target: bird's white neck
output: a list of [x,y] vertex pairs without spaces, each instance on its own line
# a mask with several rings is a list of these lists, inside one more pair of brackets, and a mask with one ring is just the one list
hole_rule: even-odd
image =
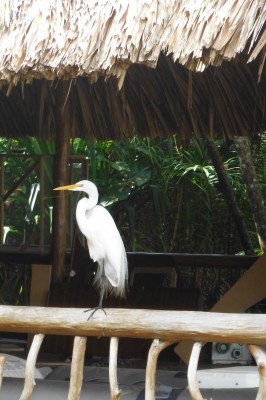
[[86,207],[88,211],[89,210],[93,208],[98,202],[99,194],[98,195],[98,190],[96,186],[93,182],[87,181],[85,185],[84,183],[83,190],[88,196],[86,203]]
[[76,217],[78,225],[79,226],[82,233],[84,234],[83,230],[83,226],[85,230],[87,225],[86,217],[85,219],[86,212],[91,210],[97,205],[98,201],[98,196],[99,198],[97,187],[91,182],[87,182],[85,188],[84,186],[83,191],[89,196],[83,198],[78,202],[76,210]]

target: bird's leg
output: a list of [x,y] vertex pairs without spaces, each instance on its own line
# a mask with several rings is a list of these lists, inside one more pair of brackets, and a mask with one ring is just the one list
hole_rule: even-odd
[[102,305],[103,301],[103,298],[104,292],[102,289],[100,296],[100,298],[99,305],[93,308],[91,308],[83,311],[86,312],[92,311],[88,319],[89,320],[97,310],[102,310],[105,314],[106,316],[106,311],[104,309]]
[[87,312],[92,311],[89,317],[88,318],[88,322],[90,319],[96,311],[101,310],[103,311],[106,316],[106,312],[102,306],[102,303],[99,303],[99,305],[95,307],[90,309],[84,310],[84,312]]

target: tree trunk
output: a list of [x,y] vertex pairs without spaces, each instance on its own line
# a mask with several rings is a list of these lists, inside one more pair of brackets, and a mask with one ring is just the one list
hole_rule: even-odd
[[245,254],[254,254],[253,247],[243,215],[238,205],[233,189],[228,180],[226,174],[220,155],[215,144],[213,140],[209,138],[206,138],[206,145],[211,159],[217,174],[220,185],[220,189],[228,206],[229,209],[232,214],[239,236],[242,245],[244,250]]
[[262,251],[265,252],[266,248],[266,214],[265,210],[263,197],[260,188],[255,168],[253,162],[249,143],[248,138],[244,137],[235,137],[234,140],[237,150],[241,169],[244,182],[245,183],[252,210],[255,223],[260,244]]

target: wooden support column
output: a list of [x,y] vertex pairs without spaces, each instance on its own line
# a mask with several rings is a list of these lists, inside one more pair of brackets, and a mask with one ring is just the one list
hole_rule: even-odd
[[259,376],[259,389],[257,395],[256,400],[264,400],[266,397],[266,352],[261,347],[254,345],[248,345],[248,348],[253,357],[256,362],[258,368]]
[[147,361],[146,369],[145,392],[145,400],[151,400],[155,398],[156,380],[156,370],[158,357],[161,351],[165,349],[167,347],[174,343],[175,342],[167,341],[163,341],[158,339],[154,339],[151,346],[149,350]]
[[188,387],[190,395],[192,400],[204,400],[200,392],[199,387],[199,383],[197,377],[197,371],[200,353],[202,348],[203,344],[202,342],[195,342],[193,346],[189,363],[187,376],[188,380]]
[[50,287],[51,279],[51,265],[32,264],[31,287],[30,294],[30,306],[47,306],[47,298]]
[[76,336],[75,335],[74,342],[71,367],[70,381],[68,397],[68,400],[79,400],[82,388],[83,378],[83,371],[85,355],[87,339],[86,337]]
[[[69,175],[69,164],[70,142],[71,132],[70,101],[69,96],[70,82],[64,81],[60,81],[55,88],[55,118],[56,122],[55,143],[56,150],[54,164],[54,187],[65,185],[68,183]],[[64,264],[66,249],[66,236],[68,220],[67,206],[68,198],[64,192],[59,191],[54,194],[53,219],[53,241],[52,250],[53,254],[52,271],[52,284],[55,283],[60,282],[64,273]]]
[[117,337],[111,337],[110,341],[109,360],[109,372],[110,392],[110,399],[113,400],[120,400],[121,391],[118,386],[117,373],[117,366],[118,350],[119,338]]
[[24,388],[19,400],[27,400],[31,399],[31,396],[34,388],[36,384],[35,381],[35,372],[37,357],[39,353],[40,348],[44,338],[44,334],[35,334],[29,353],[27,358],[25,370],[25,375]]

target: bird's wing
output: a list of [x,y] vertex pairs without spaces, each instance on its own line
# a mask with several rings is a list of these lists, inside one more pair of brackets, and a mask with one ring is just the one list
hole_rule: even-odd
[[87,222],[87,229],[86,234],[90,255],[93,260],[103,263],[104,271],[105,275],[113,286],[116,287],[121,283],[121,279],[125,280],[127,276],[127,265],[124,245],[119,232],[113,219],[109,212],[103,206],[96,206],[86,214]]

